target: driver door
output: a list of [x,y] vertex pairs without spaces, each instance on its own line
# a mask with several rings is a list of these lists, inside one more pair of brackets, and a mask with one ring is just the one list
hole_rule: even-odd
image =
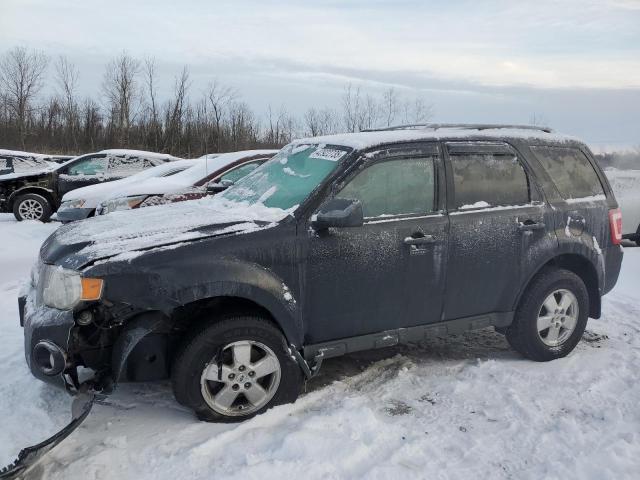
[[388,149],[381,155],[361,157],[359,168],[351,169],[352,173],[337,186],[335,194],[328,197],[361,200],[365,219],[362,226],[315,231],[309,222],[306,229],[306,256],[304,282],[305,321],[307,334],[306,343],[316,343],[440,321],[443,300],[445,263],[447,256],[448,217],[442,214],[443,199],[440,194],[441,160],[437,145],[422,145],[416,148],[415,144],[408,148]]

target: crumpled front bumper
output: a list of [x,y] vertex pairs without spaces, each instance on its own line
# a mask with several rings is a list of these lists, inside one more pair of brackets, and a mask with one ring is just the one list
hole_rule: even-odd
[[35,290],[30,290],[27,295],[19,298],[20,321],[24,329],[25,358],[31,372],[36,378],[61,388],[68,390],[72,384],[64,373],[53,375],[47,375],[39,365],[34,354],[34,350],[39,343],[45,341],[58,347],[64,352],[68,352],[71,329],[74,325],[73,312],[65,311],[47,307],[36,303],[36,295]]

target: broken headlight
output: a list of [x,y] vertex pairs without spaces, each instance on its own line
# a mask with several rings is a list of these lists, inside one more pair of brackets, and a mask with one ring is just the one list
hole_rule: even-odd
[[138,207],[147,197],[147,195],[138,195],[140,196],[122,197],[113,199],[102,203],[101,205],[100,214],[107,214],[115,211],[132,209]]
[[57,266],[47,265],[43,270],[39,279],[43,303],[47,306],[63,310],[69,310],[82,301],[98,300],[102,296],[103,280],[101,279],[82,277],[78,272]]

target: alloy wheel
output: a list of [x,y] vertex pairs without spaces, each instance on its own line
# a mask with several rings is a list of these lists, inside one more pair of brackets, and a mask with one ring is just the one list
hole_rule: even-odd
[[243,416],[250,415],[264,406],[273,398],[279,386],[281,375],[281,368],[279,360],[273,351],[267,346],[259,342],[245,340],[228,344],[221,351],[204,369],[200,381],[203,398],[209,407],[220,414],[230,416]]
[[571,335],[575,329],[578,321],[579,313],[578,301],[575,295],[571,291],[564,289],[560,289],[550,293],[543,303],[540,309],[537,320],[537,329],[539,338],[545,345],[555,347],[562,345]]
[[40,202],[32,199],[26,199],[21,201],[18,207],[18,211],[20,215],[23,219],[30,220],[38,220],[42,218],[44,211],[43,207]]

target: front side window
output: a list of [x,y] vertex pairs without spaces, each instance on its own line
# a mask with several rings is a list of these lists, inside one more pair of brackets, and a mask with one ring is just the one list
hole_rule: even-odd
[[462,209],[501,206],[523,205],[529,203],[530,199],[529,185],[526,173],[518,159],[511,154],[475,153],[450,153],[450,162],[453,174],[455,202],[455,208]]
[[365,218],[400,215],[423,214],[434,211],[435,185],[434,160],[431,156],[422,158],[407,158],[392,160],[374,164],[360,172],[338,193],[337,198],[358,200],[362,203],[363,211]]
[[538,146],[533,146],[531,149],[550,176],[553,182],[564,199],[581,198],[605,194],[602,185],[591,163],[584,153],[577,149],[573,148]]
[[219,184],[225,181],[235,183],[260,166],[265,160],[260,161],[252,162],[241,165],[221,175],[217,181]]
[[73,176],[82,175],[93,176],[106,173],[107,167],[107,160],[105,156],[97,156],[81,160],[69,167],[66,173]]
[[298,206],[308,197],[348,154],[352,150],[348,147],[311,144],[290,144],[282,149],[277,155],[241,179],[218,196],[231,201],[247,203],[251,205],[258,203],[270,207],[288,210]]

